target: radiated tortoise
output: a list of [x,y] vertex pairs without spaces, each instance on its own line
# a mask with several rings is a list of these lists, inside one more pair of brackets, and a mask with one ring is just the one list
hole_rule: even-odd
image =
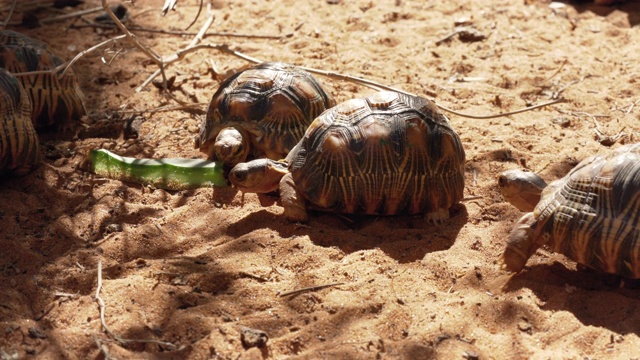
[[[622,146],[609,154],[592,156],[582,161],[564,177],[553,182],[542,191],[541,198],[533,211],[526,214],[517,222],[512,231],[502,258],[504,268],[514,272],[522,270],[530,256],[540,247],[545,245],[555,252],[561,253],[580,264],[609,273],[617,274],[629,278],[640,278],[640,143]],[[500,187],[513,191],[518,188],[534,193],[536,185],[531,186],[530,175],[523,180],[518,174],[513,172],[499,177]]]
[[[86,112],[84,104],[84,96],[78,85],[77,76],[71,67],[63,77],[58,74],[46,73],[33,74],[28,76],[18,76],[32,103],[32,120],[36,129],[61,128],[65,130],[73,127]],[[0,32],[0,66],[15,74],[31,72],[51,70],[64,63],[61,59],[48,50],[46,44],[14,31],[5,30]]]
[[342,213],[391,215],[426,213],[427,220],[439,222],[449,218],[449,209],[463,198],[465,153],[459,138],[444,115],[428,99],[391,92],[379,92],[363,99],[352,99],[330,109],[314,120],[302,138],[283,161],[260,159],[236,165],[229,174],[230,182],[243,192],[269,192],[279,189],[285,217],[294,221],[305,221],[307,216],[306,208]]
[[229,168],[240,162],[246,161],[248,157],[255,158],[265,157],[277,160],[284,158],[302,136],[311,122],[326,109],[335,105],[335,100],[322,87],[311,74],[298,67],[284,63],[270,62],[253,66],[230,77],[223,82],[212,98],[204,121],[201,126],[200,133],[194,145],[207,155],[210,160],[223,161]]
[[31,104],[27,94],[21,85],[20,81],[5,69],[0,68],[0,175],[8,174],[17,175],[23,175],[32,169],[39,162],[40,154],[38,138],[31,120]]

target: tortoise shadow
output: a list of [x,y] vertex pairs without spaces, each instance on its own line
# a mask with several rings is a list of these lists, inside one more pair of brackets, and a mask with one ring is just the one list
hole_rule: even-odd
[[581,13],[589,11],[601,17],[606,17],[616,11],[624,12],[628,17],[630,26],[634,26],[640,24],[640,3],[636,1],[627,1],[614,4],[608,6],[600,5],[596,5],[590,0],[588,1],[585,0],[581,1],[560,1],[574,7],[577,12]]
[[258,229],[269,228],[277,232],[281,238],[290,238],[296,236],[307,236],[314,245],[325,247],[335,247],[348,254],[358,251],[378,248],[392,258],[401,263],[407,263],[422,260],[427,253],[446,250],[452,246],[461,228],[467,223],[468,214],[465,206],[460,204],[450,210],[451,218],[441,224],[430,224],[425,220],[423,215],[373,216],[348,216],[323,212],[311,211],[309,220],[307,224],[293,224],[280,215],[273,214],[265,209],[252,213],[229,226],[227,234],[234,237],[239,237]]
[[557,260],[550,264],[537,264],[526,267],[524,271],[512,277],[503,289],[507,292],[511,292],[524,288],[530,289],[540,300],[542,310],[559,311],[570,311],[583,325],[603,327],[620,334],[625,334],[629,333],[640,334],[640,313],[637,309],[640,305],[637,300],[640,296],[640,279],[622,279],[617,276],[585,268],[576,270],[568,268]]

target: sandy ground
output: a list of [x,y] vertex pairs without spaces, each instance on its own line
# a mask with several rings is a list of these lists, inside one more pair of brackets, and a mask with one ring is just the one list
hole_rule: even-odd
[[[584,3],[552,3],[534,0],[430,1],[212,0],[216,18],[210,32],[273,36],[277,38],[206,36],[204,43],[223,43],[260,60],[276,60],[359,76],[435,99],[436,103],[471,115],[494,114],[544,102],[559,94],[568,101],[530,112],[494,119],[472,119],[450,114],[451,123],[461,137],[466,153],[466,197],[475,197],[452,210],[452,218],[443,225],[429,225],[419,216],[351,219],[315,212],[305,226],[285,221],[277,197],[242,195],[229,188],[171,192],[93,176],[78,167],[89,149],[104,147],[122,155],[142,157],[202,157],[192,146],[209,99],[218,86],[211,64],[221,73],[247,65],[247,61],[212,50],[201,50],[168,67],[167,75],[176,78],[169,98],[153,85],[134,91],[157,67],[127,41],[87,55],[76,64],[91,115],[75,136],[43,135],[44,164],[24,178],[2,180],[0,191],[0,359],[44,358],[53,359],[258,359],[263,358],[640,359],[640,287],[580,268],[562,256],[540,249],[523,272],[508,281],[496,264],[511,226],[522,214],[501,198],[494,178],[505,169],[524,168],[538,172],[547,180],[558,179],[581,159],[639,139],[640,123],[640,3],[634,1],[607,7]],[[82,27],[87,22],[74,18],[31,29],[11,27],[46,41],[62,57],[69,60],[80,51],[116,35],[115,31]],[[137,0],[126,26],[183,32],[197,12],[197,0],[180,0],[175,11],[161,17],[161,1]],[[189,43],[192,37],[135,31],[140,42],[166,57]],[[348,82],[318,77],[339,101],[368,95],[374,90]],[[484,38],[447,37],[461,20],[470,23]],[[263,347],[243,347],[242,332],[263,331],[269,339]],[[102,327],[96,294],[99,261],[102,265],[102,297],[109,334]],[[153,110],[179,104],[176,100],[197,106],[173,111]],[[101,5],[93,0],[61,14]],[[286,295],[288,291],[338,283],[332,286]],[[50,9],[35,13],[40,18],[60,15]],[[189,32],[197,32],[207,17],[204,13]],[[24,13],[19,8],[12,19],[19,20]],[[616,144],[606,141],[622,133]]]

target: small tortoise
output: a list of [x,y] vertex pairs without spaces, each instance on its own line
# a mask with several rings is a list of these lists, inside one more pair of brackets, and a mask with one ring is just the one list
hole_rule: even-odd
[[[31,101],[32,107],[32,120],[36,129],[43,129],[58,128],[67,129],[74,126],[86,112],[84,104],[84,96],[78,85],[77,77],[73,69],[68,69],[67,73],[61,77],[55,74],[43,73],[26,76],[18,76]],[[15,74],[27,72],[45,71],[50,70],[64,63],[61,59],[48,50],[46,44],[14,31],[5,30],[0,32],[0,66]]]
[[251,67],[226,79],[213,96],[199,134],[195,142],[195,147],[207,154],[209,159],[223,161],[229,168],[238,163],[246,161],[250,153],[254,158],[265,157],[278,160],[283,158],[300,139],[311,122],[326,109],[335,105],[335,101],[321,86],[310,73],[292,65],[270,62]]
[[[554,251],[565,255],[578,263],[596,269],[630,278],[640,278],[640,143],[620,147],[608,155],[597,155],[583,160],[563,178],[552,183],[542,191],[541,198],[533,211],[526,214],[517,222],[510,235],[503,257],[503,267],[514,272],[520,271],[533,253],[542,245],[547,245]],[[543,183],[542,179],[532,182],[530,173],[521,178],[516,171],[499,176],[500,187],[513,193],[520,189],[533,194]]]
[[428,221],[439,222],[449,219],[449,208],[463,198],[465,153],[458,135],[450,126],[447,118],[428,99],[385,91],[360,99],[349,100],[326,111],[312,123],[300,141],[283,161],[260,159],[238,164],[229,173],[230,182],[243,192],[269,192],[279,189],[285,217],[293,221],[307,221],[306,208],[349,214],[377,214],[384,215],[425,213]]
[[17,175],[23,175],[32,169],[39,162],[40,154],[38,138],[31,120],[31,104],[28,96],[17,78],[4,69],[0,68],[0,175],[8,174]]

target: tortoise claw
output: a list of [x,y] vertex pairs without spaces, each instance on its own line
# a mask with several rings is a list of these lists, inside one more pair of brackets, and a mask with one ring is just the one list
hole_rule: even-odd
[[425,217],[428,222],[432,224],[437,225],[444,223],[445,221],[449,219],[449,213],[448,209],[438,208],[437,210],[433,212],[427,213]]

